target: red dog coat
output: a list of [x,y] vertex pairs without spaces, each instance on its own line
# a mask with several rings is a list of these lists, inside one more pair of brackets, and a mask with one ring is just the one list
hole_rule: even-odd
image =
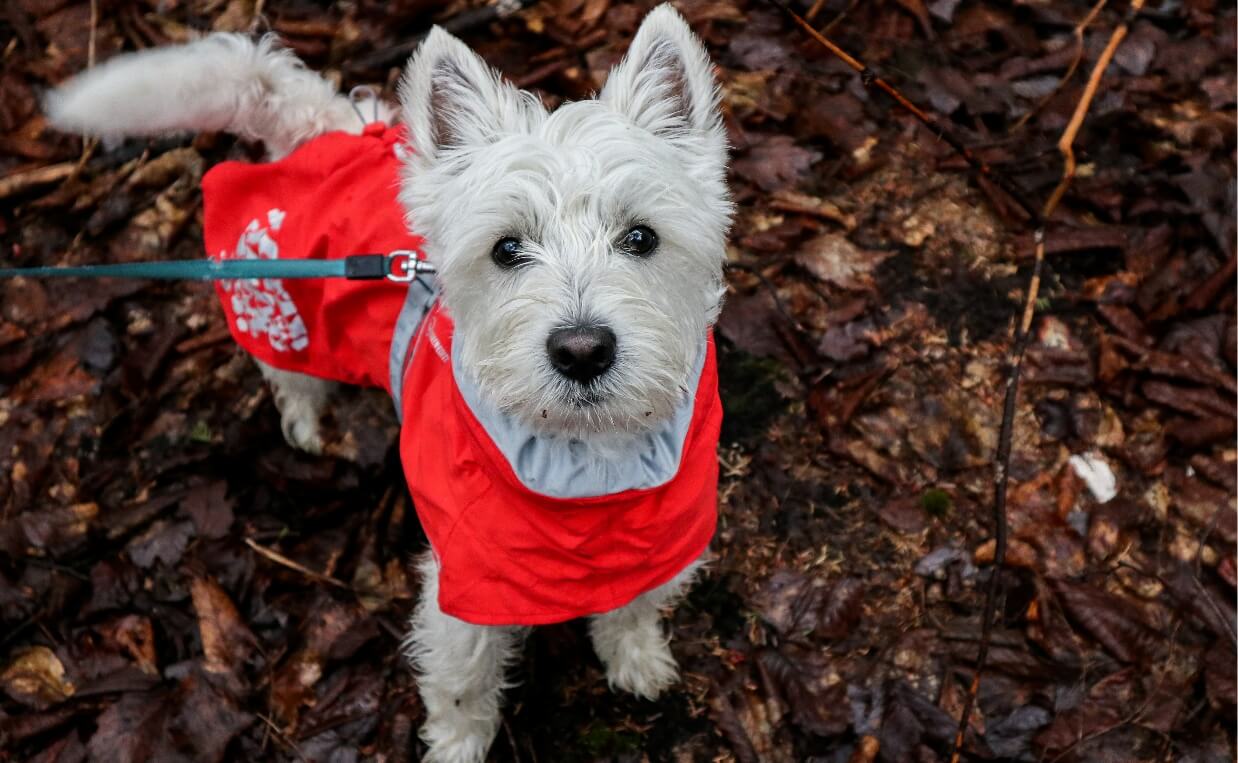
[[[217,288],[234,338],[251,354],[274,367],[344,382],[382,387],[391,393],[402,420],[400,455],[418,515],[440,564],[439,601],[442,611],[477,625],[536,625],[608,611],[671,579],[704,552],[715,528],[718,471],[716,453],[721,417],[712,337],[703,338],[696,391],[664,429],[647,436],[631,464],[605,464],[583,457],[571,443],[533,434],[489,404],[452,360],[452,321],[428,281],[265,280],[220,282]],[[207,255],[222,258],[327,258],[419,248],[421,240],[408,232],[396,194],[403,130],[372,124],[361,136],[333,132],[310,141],[281,161],[254,165],[229,161],[214,168],[203,179]]]

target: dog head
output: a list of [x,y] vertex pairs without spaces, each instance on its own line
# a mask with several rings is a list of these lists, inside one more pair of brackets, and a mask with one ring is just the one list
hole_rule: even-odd
[[511,87],[460,41],[436,27],[410,62],[399,92],[412,150],[399,193],[411,227],[426,238],[425,251],[438,270],[445,305],[454,320],[459,361],[488,399],[536,430],[589,441],[646,432],[667,419],[696,383],[691,375],[723,294],[722,268],[732,208],[725,184],[726,144],[718,107],[719,96],[707,55],[682,18],[667,4],[647,15],[623,61],[614,68],[597,99],[566,104],[550,113],[534,95]]

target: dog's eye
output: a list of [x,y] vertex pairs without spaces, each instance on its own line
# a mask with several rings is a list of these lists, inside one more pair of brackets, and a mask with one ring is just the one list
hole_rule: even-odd
[[638,256],[648,256],[658,247],[658,238],[656,233],[649,227],[642,225],[638,225],[627,232],[622,241],[622,248],[629,253]]
[[522,252],[521,240],[513,237],[506,237],[499,240],[494,246],[492,253],[492,258],[496,264],[505,269],[515,268],[526,263],[528,259]]

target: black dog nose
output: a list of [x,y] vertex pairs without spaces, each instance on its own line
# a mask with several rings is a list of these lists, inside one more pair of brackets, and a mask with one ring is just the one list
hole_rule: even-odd
[[616,336],[609,328],[588,326],[559,328],[550,333],[547,344],[548,353],[552,364],[559,373],[582,384],[588,383],[604,373],[613,363],[616,345]]

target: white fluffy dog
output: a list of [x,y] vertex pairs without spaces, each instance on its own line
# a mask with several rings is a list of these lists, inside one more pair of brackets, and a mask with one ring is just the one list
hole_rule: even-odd
[[[402,173],[398,197],[437,271],[442,303],[454,322],[453,361],[512,428],[567,444],[594,469],[612,473],[643,457],[643,448],[690,404],[702,363],[702,343],[718,313],[723,292],[722,269],[732,206],[725,185],[726,148],[715,82],[705,50],[678,14],[666,4],[651,12],[597,99],[566,104],[551,113],[533,95],[513,89],[458,39],[436,27],[406,67],[397,112],[380,103],[360,106],[388,123],[399,113],[413,150]],[[274,43],[218,33],[190,44],[118,57],[66,83],[46,100],[50,120],[61,129],[110,138],[190,130],[223,130],[263,143],[274,161],[325,132],[361,133],[363,125],[352,102]],[[439,604],[440,564],[438,548],[421,563],[425,581],[407,644],[428,715],[421,736],[430,746],[428,761],[481,761],[498,729],[505,667],[517,654],[526,626],[474,624],[444,612]],[[611,611],[593,614],[589,631],[611,685],[651,699],[675,680],[677,670],[659,614],[681,591],[697,566],[693,563]],[[319,418],[329,398],[330,382],[264,365],[289,443],[310,451],[320,450]]]

